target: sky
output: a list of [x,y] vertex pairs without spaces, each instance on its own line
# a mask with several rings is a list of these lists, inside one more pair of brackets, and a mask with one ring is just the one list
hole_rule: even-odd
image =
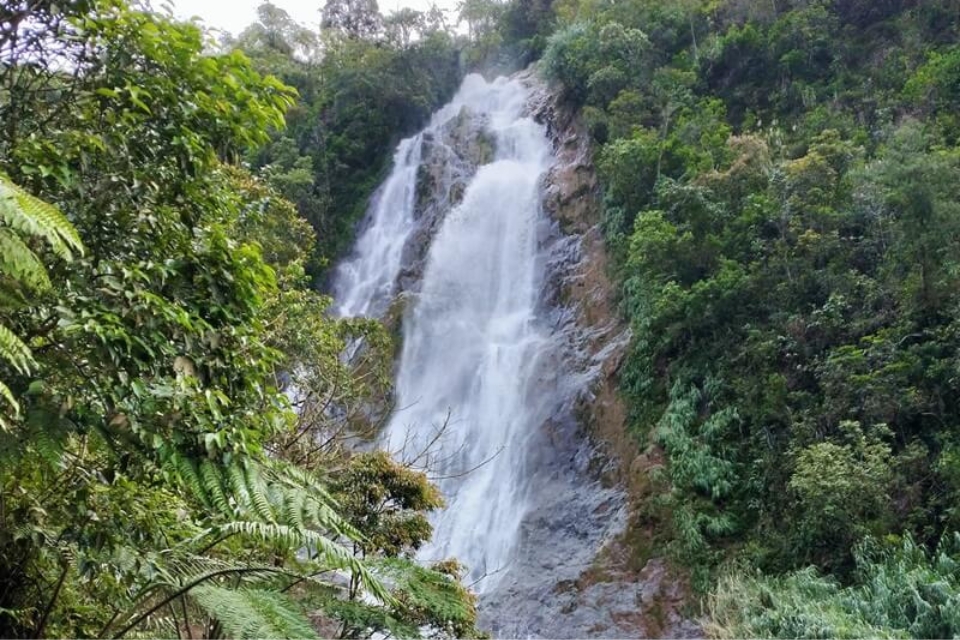
[[[264,0],[169,0],[154,5],[169,4],[178,17],[185,18],[200,17],[206,26],[225,30],[235,35],[256,20],[256,9]],[[297,21],[312,26],[318,25],[320,17],[319,10],[325,0],[272,0],[273,4],[283,9]],[[402,7],[410,7],[420,10],[426,10],[435,2],[431,0],[379,0],[380,11],[386,14]],[[456,5],[456,0],[436,0],[436,4],[443,9],[451,9]]]

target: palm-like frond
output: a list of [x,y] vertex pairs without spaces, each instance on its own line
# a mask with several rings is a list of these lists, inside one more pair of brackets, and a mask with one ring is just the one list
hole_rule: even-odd
[[31,289],[38,290],[46,289],[51,285],[45,267],[38,257],[12,229],[0,227],[0,272],[12,278]]
[[343,536],[351,540],[360,540],[362,535],[337,513],[335,501],[325,487],[307,472],[279,461],[235,460],[228,464],[221,464],[208,460],[197,461],[180,455],[173,455],[167,465],[180,476],[182,481],[206,507],[230,519],[243,520],[254,520],[328,532],[335,537]]
[[[27,345],[17,336],[0,322],[0,359],[9,363],[16,370],[22,374],[28,373],[35,364],[31,353]],[[7,384],[0,380],[0,399],[6,402],[13,409],[14,417],[20,413],[20,406]],[[0,412],[0,429],[5,430],[9,428],[7,422]]]
[[370,595],[383,602],[393,602],[386,588],[340,539],[359,541],[364,537],[337,513],[335,503],[329,493],[315,478],[292,467],[276,461],[235,460],[228,464],[216,464],[208,460],[196,462],[179,456],[169,462],[184,482],[210,509],[226,518],[227,522],[209,530],[205,536],[211,540],[240,536],[268,545],[287,549],[292,553],[307,551],[311,562],[323,569],[344,571],[358,577]]
[[[37,290],[47,288],[50,284],[46,269],[38,256],[34,253],[21,236],[38,237],[46,241],[57,255],[65,259],[72,259],[74,252],[82,253],[83,248],[77,231],[57,208],[31,195],[16,185],[5,175],[0,172],[0,277],[0,301],[7,301],[0,308],[12,306],[22,295],[16,290],[18,285]],[[0,361],[6,361],[21,374],[27,374],[35,364],[29,349],[26,344],[4,325],[0,323]],[[19,413],[19,405],[8,385],[0,380],[0,399],[13,408],[14,415]],[[0,429],[8,428],[6,420],[0,414]],[[14,286],[1,286],[12,282]]]
[[[1,381],[0,382],[0,398],[6,401],[13,409],[15,414],[19,414],[19,405],[8,386]],[[0,413],[0,430],[8,430],[10,427],[7,420],[5,420],[2,413]]]
[[241,535],[264,543],[275,544],[294,549],[306,549],[312,557],[326,568],[347,571],[360,578],[368,593],[383,602],[392,602],[393,598],[381,581],[374,576],[363,562],[344,546],[313,530],[280,524],[251,521],[234,521],[218,527],[216,531],[222,535]]
[[423,617],[423,623],[444,629],[455,637],[462,637],[464,633],[474,629],[477,616],[475,600],[455,576],[445,572],[436,567],[428,568],[417,564],[414,560],[397,557],[395,558],[384,558],[374,563],[372,568],[378,575],[382,575],[400,595],[398,599],[403,607],[411,608]]
[[192,590],[191,597],[201,608],[218,621],[227,636],[238,639],[273,638],[318,638],[317,634],[304,614],[291,599],[276,591],[256,589],[232,589],[211,585],[205,585]]
[[19,372],[23,374],[29,373],[35,364],[29,348],[21,339],[4,325],[0,323],[0,359],[5,360]]
[[7,176],[0,174],[0,222],[24,235],[43,238],[58,256],[67,260],[72,259],[74,253],[82,254],[83,247],[77,231],[61,212],[56,207],[33,196],[12,182]]

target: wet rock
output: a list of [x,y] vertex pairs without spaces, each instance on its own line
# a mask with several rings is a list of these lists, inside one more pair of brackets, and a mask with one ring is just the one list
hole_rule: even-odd
[[398,291],[418,291],[430,244],[445,216],[462,201],[466,187],[480,166],[493,159],[495,143],[485,129],[486,119],[464,107],[458,115],[434,133],[423,138],[422,162],[418,172],[414,218],[417,222],[403,249],[398,285]]

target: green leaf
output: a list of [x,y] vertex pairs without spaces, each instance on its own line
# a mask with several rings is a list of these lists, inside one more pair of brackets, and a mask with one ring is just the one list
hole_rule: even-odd
[[204,585],[191,590],[190,595],[197,604],[220,623],[228,637],[242,639],[275,638],[299,638],[310,639],[319,637],[302,611],[290,598],[276,591],[256,589],[230,589],[218,586]]

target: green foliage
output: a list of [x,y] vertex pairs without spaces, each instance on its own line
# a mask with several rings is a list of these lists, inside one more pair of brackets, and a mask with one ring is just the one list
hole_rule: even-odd
[[809,569],[779,577],[732,574],[722,579],[710,599],[711,636],[721,638],[755,637],[776,638],[921,638],[954,637],[960,629],[960,539],[947,537],[930,553],[908,536],[901,541],[867,539],[856,551],[857,575],[852,585],[844,586]]
[[222,587],[202,586],[191,591],[191,598],[204,610],[217,620],[228,637],[245,639],[268,638],[319,638],[303,611],[288,599],[274,591],[251,589],[236,590]]
[[319,239],[310,269],[314,275],[322,275],[322,267],[344,251],[399,138],[421,127],[433,111],[450,97],[460,79],[457,44],[439,14],[413,12],[384,21],[373,2],[330,2],[324,14],[332,26],[318,35],[295,24],[280,8],[261,9],[261,21],[245,30],[230,46],[249,55],[258,70],[274,74],[299,90],[300,100],[287,112],[288,128],[251,154],[252,164],[280,194],[297,205],[299,214],[315,228]]
[[547,77],[561,84],[571,99],[578,103],[586,102],[603,107],[616,97],[622,89],[644,82],[644,70],[649,68],[644,59],[644,53],[649,45],[646,33],[634,28],[627,28],[616,22],[601,25],[594,22],[574,24],[558,31],[550,37],[543,59],[543,67]]
[[352,525],[366,533],[366,539],[359,544],[363,552],[370,555],[382,554],[393,557],[416,550],[431,537],[432,529],[426,517],[427,513],[443,506],[443,500],[435,486],[430,484],[423,473],[406,468],[393,460],[384,452],[358,454],[351,457],[345,469],[336,474],[331,489],[341,505],[342,512]]
[[[294,102],[294,92],[237,51],[217,54],[198,27],[131,7],[123,0],[25,4],[21,20],[0,20],[0,115],[0,268],[0,370],[3,398],[21,409],[3,414],[8,428],[0,432],[0,637],[244,636],[306,637],[343,622],[337,603],[356,602],[418,635],[422,609],[401,606],[399,586],[420,575],[413,566],[391,582],[356,551],[381,531],[359,529],[330,489],[343,452],[320,443],[357,423],[358,408],[385,401],[389,340],[375,322],[331,320],[324,312],[330,300],[310,289],[306,273],[316,242],[315,232],[274,188],[232,163],[274,140]],[[310,166],[289,148],[293,172],[264,172],[266,179],[309,199]],[[338,358],[348,341],[362,335],[372,347],[356,367]],[[449,606],[463,605],[465,631],[474,619],[472,598],[458,583],[447,590]],[[312,39],[293,29],[288,53],[310,51]],[[425,512],[437,505],[426,499],[402,504]],[[436,498],[436,491],[421,479],[415,490]],[[383,142],[397,133],[390,121],[379,134]],[[264,20],[292,28],[266,9]],[[364,635],[383,627],[348,627]],[[287,395],[285,384],[295,384],[302,393]],[[343,412],[327,411],[334,398]],[[378,57],[369,43],[364,55]]]
[[[958,237],[957,59],[954,3],[671,1],[560,0],[553,8],[559,24],[544,53],[542,68],[580,112],[594,140],[597,171],[603,189],[604,227],[621,291],[621,307],[635,338],[619,372],[633,431],[642,443],[664,453],[663,491],[643,507],[666,535],[666,550],[692,570],[697,588],[708,588],[712,569],[730,557],[761,571],[778,574],[812,564],[834,577],[791,590],[811,626],[741,627],[733,635],[820,635],[811,599],[830,591],[825,582],[853,579],[857,569],[855,549],[862,537],[911,534],[922,548],[957,528],[957,381]],[[849,618],[838,635],[904,635]]]
[[[39,257],[24,241],[33,238],[42,239],[59,258],[70,261],[74,252],[82,253],[83,247],[75,229],[57,208],[31,195],[10,181],[6,174],[0,173],[0,313],[8,312],[25,302],[30,292],[43,292],[51,287],[46,268]],[[0,314],[0,362],[4,361],[21,375],[28,375],[36,365],[29,347],[5,325]],[[0,378],[0,398],[14,413],[14,418],[18,417],[20,406],[8,385]],[[7,429],[8,423],[4,416],[6,410],[0,409],[0,429]]]
[[857,422],[843,422],[838,427],[844,443],[821,442],[808,446],[795,456],[795,469],[787,487],[796,494],[800,511],[797,518],[800,529],[795,535],[803,546],[815,546],[821,550],[814,557],[829,556],[830,550],[838,547],[845,552],[869,531],[865,526],[884,511],[892,475],[890,446],[881,440],[886,428],[875,428],[866,434]]
[[380,572],[395,585],[395,592],[398,602],[397,617],[409,624],[432,627],[436,631],[454,638],[482,637],[476,628],[477,614],[475,597],[466,590],[460,582],[463,572],[461,567],[454,562],[450,561],[429,567],[423,567],[408,559],[396,557],[384,560],[377,565]]
[[[70,260],[75,252],[82,254],[83,250],[80,239],[75,229],[57,208],[29,194],[14,184],[5,176],[0,173],[0,220],[8,227],[25,236],[42,238],[57,256],[65,260]],[[9,267],[15,275],[16,262],[15,258],[9,265],[4,263],[4,271],[9,273]]]

